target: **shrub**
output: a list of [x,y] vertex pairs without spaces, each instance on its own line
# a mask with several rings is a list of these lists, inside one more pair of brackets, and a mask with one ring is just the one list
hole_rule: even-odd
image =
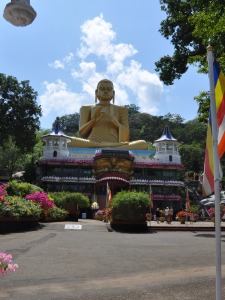
[[146,219],[145,216],[149,209],[149,196],[147,193],[134,191],[124,191],[117,193],[114,197],[112,201],[112,221],[117,221],[122,220],[120,221],[137,222],[145,222]]
[[30,200],[40,205],[43,210],[48,210],[54,207],[54,202],[49,199],[47,194],[43,192],[37,192],[30,194],[25,197],[27,198],[25,199]]
[[24,197],[29,194],[31,194],[38,191],[41,192],[44,190],[35,185],[33,185],[29,183],[23,182],[19,182],[15,180],[11,180],[13,181],[8,182],[6,188],[7,193],[12,196],[20,196]]
[[54,207],[48,210],[48,217],[55,219],[64,219],[68,216],[68,212],[64,209],[60,208],[56,206],[54,206]]
[[53,198],[55,205],[57,206],[68,210],[72,209],[76,210],[74,209],[89,207],[90,203],[89,198],[80,193],[62,192],[55,192],[53,193],[49,193],[50,197]]
[[16,196],[12,196],[6,195],[4,200],[0,200],[0,216],[9,217],[13,217],[17,218],[27,216],[31,216],[39,218],[41,214],[42,210],[40,206],[35,203],[31,201],[28,201],[24,198]]

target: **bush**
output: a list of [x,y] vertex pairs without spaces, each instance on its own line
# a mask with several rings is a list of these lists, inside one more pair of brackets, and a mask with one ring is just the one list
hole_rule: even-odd
[[75,209],[89,207],[90,205],[90,203],[89,198],[80,193],[62,192],[52,192],[54,193],[49,193],[50,196],[53,200],[56,206],[69,210],[70,209],[77,210]]
[[17,218],[27,216],[31,216],[39,218],[41,214],[42,210],[39,205],[31,201],[29,201],[21,197],[16,196],[12,196],[6,195],[4,199],[5,200],[0,201],[0,216],[9,217],[13,217]]
[[19,182],[15,180],[14,180],[7,182],[6,190],[8,194],[8,195],[15,196],[19,196],[24,197],[29,194],[31,194],[35,192],[41,192],[44,190],[39,187],[35,185],[33,185],[29,183],[23,182]]
[[149,210],[149,196],[147,193],[134,191],[123,191],[118,193],[114,196],[114,197],[112,201],[112,221],[117,221],[138,222],[145,222],[146,220],[145,216],[146,214]]
[[37,192],[30,194],[26,196],[26,199],[34,202],[41,206],[42,209],[44,210],[48,210],[54,207],[54,202],[49,199],[47,194],[43,192]]
[[56,206],[48,210],[48,217],[52,218],[53,219],[64,219],[68,216],[68,212],[64,209],[60,208]]

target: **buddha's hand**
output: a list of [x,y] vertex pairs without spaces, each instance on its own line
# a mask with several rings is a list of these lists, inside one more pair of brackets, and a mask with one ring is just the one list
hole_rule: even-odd
[[120,127],[121,124],[119,123],[118,119],[114,116],[108,115],[108,116],[110,120],[116,127]]
[[92,118],[92,119],[94,122],[95,124],[102,116],[102,111],[101,113],[102,108],[101,107],[97,107],[94,112]]

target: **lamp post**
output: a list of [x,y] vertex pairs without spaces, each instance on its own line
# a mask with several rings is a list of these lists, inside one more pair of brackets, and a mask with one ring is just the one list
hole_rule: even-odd
[[3,16],[8,22],[15,26],[19,27],[19,26],[23,27],[28,25],[32,23],[36,17],[36,12],[32,7],[30,4],[30,0],[11,0],[11,2],[7,4],[4,11]]

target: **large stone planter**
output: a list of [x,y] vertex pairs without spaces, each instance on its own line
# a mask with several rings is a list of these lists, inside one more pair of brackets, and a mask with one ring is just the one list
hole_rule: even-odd
[[70,209],[69,211],[68,209],[69,216],[69,220],[73,221],[78,222],[79,217],[80,213],[80,211],[78,210],[74,210]]
[[186,219],[185,215],[184,217],[179,217],[180,222],[181,224],[185,224]]
[[21,217],[17,218],[11,217],[0,217],[0,233],[19,232],[21,231],[34,230],[38,228],[40,226],[38,222],[39,220],[39,218],[30,216],[26,217]]

